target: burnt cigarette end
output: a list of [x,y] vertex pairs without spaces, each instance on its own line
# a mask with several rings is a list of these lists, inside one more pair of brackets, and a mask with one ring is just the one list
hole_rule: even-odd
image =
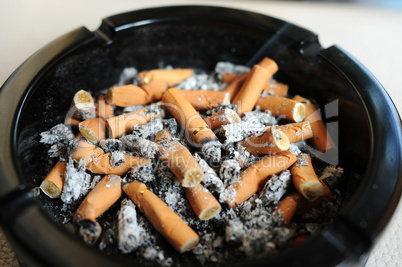
[[78,230],[78,232],[83,239],[86,243],[91,245],[95,244],[100,236],[102,231],[101,227],[98,222],[94,221],[86,220],[85,220],[77,222]]
[[112,86],[108,91],[105,96],[105,99],[108,104],[113,103],[114,93],[114,89]]

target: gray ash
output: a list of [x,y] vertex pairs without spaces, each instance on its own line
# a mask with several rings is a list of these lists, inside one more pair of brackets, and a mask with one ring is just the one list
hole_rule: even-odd
[[203,145],[203,146],[201,150],[204,158],[209,164],[213,166],[218,165],[218,167],[221,161],[221,149],[222,145],[220,142],[216,141],[210,141]]
[[137,137],[136,135],[132,134],[131,135],[127,135],[120,137],[120,141],[125,145],[128,150],[138,153],[141,157],[150,158],[154,158],[157,152],[157,147],[156,143],[141,137]]
[[70,158],[67,164],[66,171],[64,176],[65,180],[61,196],[61,200],[66,203],[69,204],[74,202],[84,195],[86,195],[89,190],[90,186],[91,179],[91,175],[87,174],[85,168],[85,158],[81,159],[78,164],[75,164],[74,160]]
[[63,124],[58,124],[50,129],[50,130],[40,133],[41,139],[40,138],[40,143],[53,145],[60,142],[67,142],[72,139],[74,138],[74,134],[72,132],[70,128]]
[[201,158],[198,154],[194,154],[195,159],[199,164],[204,173],[204,177],[202,181],[204,187],[208,189],[211,193],[220,193],[224,190],[224,185],[222,181],[218,176],[213,168],[210,167],[206,161]]
[[68,161],[69,153],[69,148],[68,144],[62,143],[56,143],[49,148],[48,152],[48,156],[51,158],[60,158],[58,159],[62,162],[66,162]]
[[168,119],[166,119],[162,120],[162,121],[164,128],[165,129],[166,129],[174,136],[178,134],[178,124],[176,119],[172,118]]
[[261,123],[259,119],[255,116],[248,116],[246,119],[244,116],[241,122],[224,125],[222,127],[222,131],[225,138],[224,144],[235,142],[238,142],[243,140],[248,137],[255,135],[261,134],[265,129],[265,125]]
[[249,67],[242,65],[237,65],[230,62],[218,62],[215,67],[215,72],[220,73],[224,73],[235,74],[239,76],[240,76],[249,71],[250,69]]
[[238,181],[240,177],[241,166],[240,165],[236,160],[232,159],[233,160],[227,160],[223,161],[219,170],[219,174],[220,178],[224,181],[224,185],[227,187],[228,186],[236,181]]
[[164,125],[161,118],[152,118],[147,124],[141,125],[134,125],[133,128],[132,135],[139,138],[149,138],[153,139],[160,130],[164,129]]
[[201,74],[195,74],[184,81],[175,86],[175,88],[179,89],[188,90],[207,90],[220,91],[227,85],[218,80],[214,74],[210,75],[203,73]]
[[277,119],[269,110],[263,112],[259,111],[245,112],[245,114],[243,118],[243,121],[252,121],[252,123],[255,123],[255,120],[265,126],[269,126],[276,125],[278,120]]
[[116,167],[120,166],[120,165],[125,163],[125,154],[123,152],[119,151],[113,151],[112,153],[111,151],[110,161],[110,165]]
[[99,142],[99,146],[107,153],[116,151],[120,151],[124,150],[124,145],[120,140],[111,138],[105,138],[107,139],[103,139]]
[[277,175],[273,175],[272,178],[267,181],[263,189],[260,193],[259,197],[261,200],[261,205],[268,209],[272,210],[278,205],[280,200],[286,193],[291,183],[291,175],[289,169]]
[[216,107],[212,109],[208,110],[205,112],[208,116],[216,114],[222,111],[222,110],[229,109],[233,110],[233,111],[237,112],[237,105],[231,104],[227,104],[229,105],[222,105],[218,107]]
[[147,183],[152,181],[156,178],[153,172],[154,171],[152,163],[148,162],[146,162],[146,163],[132,167],[127,173],[125,179],[125,183],[129,183],[136,180],[141,182],[143,183]]

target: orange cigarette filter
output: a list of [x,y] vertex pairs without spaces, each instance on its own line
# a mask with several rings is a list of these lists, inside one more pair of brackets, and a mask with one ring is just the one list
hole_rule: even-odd
[[114,109],[113,105],[106,103],[105,97],[102,93],[98,98],[96,108],[96,116],[105,120],[109,118],[114,116]]
[[290,145],[289,139],[285,133],[273,127],[265,128],[265,131],[260,135],[253,136],[246,139],[242,141],[242,145],[246,148],[246,150],[254,155],[271,154],[289,149]]
[[85,120],[79,123],[79,130],[82,135],[90,142],[94,144],[97,144],[98,142],[106,137],[105,130],[105,120],[102,118],[97,117],[99,118],[94,118]]
[[278,70],[278,67],[274,61],[270,60],[271,63],[265,67],[261,67],[260,65],[255,65],[251,71],[250,76],[245,82],[233,100],[233,104],[238,105],[238,114],[242,115],[246,112],[251,111],[254,107],[265,86],[274,73]]
[[264,91],[270,95],[273,95],[282,97],[286,97],[288,93],[288,87],[290,87],[286,84],[271,80],[267,82],[267,83],[264,87]]
[[106,153],[101,149],[95,145],[88,143],[86,140],[82,139],[79,143],[76,149],[71,157],[78,161],[85,157],[86,161],[86,165],[85,166],[87,170],[93,173],[100,174],[108,174],[123,175],[134,166],[140,165],[152,161],[149,159],[147,159],[129,155],[124,155],[125,161],[118,166],[114,166],[110,164],[111,153]]
[[273,214],[276,214],[282,217],[285,226],[288,226],[292,220],[300,203],[302,196],[296,192],[292,192],[283,199],[280,202],[278,207],[274,210]]
[[146,187],[146,185],[137,181],[132,182],[132,183],[124,185],[123,189],[126,194],[145,215],[154,226],[167,240],[177,251],[183,253],[192,249],[199,243],[199,237],[195,231],[190,227],[160,199]]
[[159,146],[159,157],[168,167],[175,175],[183,187],[193,187],[199,184],[203,178],[204,174],[199,164],[194,158],[189,150],[177,141],[171,141],[173,142],[168,142]]
[[200,184],[193,187],[185,188],[186,195],[188,199],[193,210],[196,214],[200,220],[207,220],[214,217],[221,212],[221,206],[214,196],[206,189]]
[[222,78],[222,82],[226,83],[230,83],[232,82],[239,77],[237,74],[228,73],[224,72],[219,73],[221,74]]
[[195,110],[206,110],[210,109],[224,105],[230,104],[230,97],[228,93],[222,91],[202,90],[179,90],[183,95],[191,104]]
[[108,91],[106,95],[106,100],[108,104],[113,104],[117,106],[124,107],[135,105],[144,105],[157,100],[161,99],[163,93],[168,87],[166,82],[154,80],[147,83],[140,87],[132,84],[127,85],[118,87],[111,87]]
[[293,183],[298,192],[305,198],[310,201],[314,201],[324,194],[324,188],[322,185],[313,168],[310,156],[307,154],[303,153],[298,156],[297,162],[292,166],[290,170],[292,175]]
[[313,137],[313,133],[310,122],[306,121],[302,122],[296,123],[293,123],[277,126],[270,127],[280,131],[282,131],[288,138],[290,143],[294,143],[302,141]]
[[98,174],[113,174],[122,176],[133,167],[146,163],[150,163],[152,159],[148,159],[134,156],[125,154],[124,156],[125,162],[124,162],[117,166],[114,166],[110,163],[111,153],[106,153],[101,155],[95,159],[87,165],[87,169],[93,173]]
[[124,134],[132,132],[132,127],[135,125],[143,125],[147,123],[154,117],[161,117],[161,114],[149,113],[145,112],[154,104],[143,108],[137,111],[132,112],[113,117],[106,119],[106,127],[108,131],[108,136],[112,138],[117,138]]
[[48,197],[53,198],[59,198],[61,194],[63,188],[64,182],[64,176],[66,169],[66,164],[60,161],[56,163],[56,164],[41,183],[40,188]]
[[334,197],[331,191],[327,185],[323,182],[320,179],[319,181],[324,189],[324,193],[314,201],[310,201],[303,197],[301,197],[296,211],[295,215],[301,215],[308,211],[309,209],[314,208],[320,206],[323,201],[331,201],[335,198]]
[[[233,101],[237,93],[247,79],[249,78],[251,74],[251,70],[236,78],[227,85],[223,91],[227,92],[230,94],[230,98],[233,103]],[[258,65],[264,68],[268,68],[269,69],[272,65],[271,59],[266,57],[265,57],[256,65]]]
[[173,116],[186,131],[191,140],[194,144],[201,144],[210,141],[214,140],[218,140],[216,136],[213,132],[187,99],[186,99],[178,89],[174,88],[170,88],[163,94],[162,99],[166,107]]
[[305,105],[294,100],[287,98],[275,96],[267,96],[258,98],[256,105],[259,105],[262,111],[268,110],[271,111],[273,115],[286,118],[286,119],[291,120],[296,122],[300,122],[304,120],[306,116]]
[[241,120],[240,116],[234,111],[231,109],[225,109],[215,114],[208,117],[204,118],[204,120],[212,130],[215,130],[219,128],[223,125],[224,125],[236,122],[240,122]]
[[248,78],[250,76],[250,72],[247,72],[242,75],[238,77],[228,84],[223,91],[230,94],[230,99],[232,102],[237,93],[243,84]]
[[76,113],[72,116],[78,119],[82,118],[81,114],[86,114],[95,113],[95,104],[91,94],[84,90],[80,90],[74,95],[73,100],[73,107],[75,107],[76,111]]
[[95,145],[90,143],[85,140],[87,139],[81,139],[79,142],[77,147],[74,152],[71,156],[71,158],[77,161],[79,161],[84,158],[85,158],[86,164],[86,169],[88,169],[88,167],[92,161],[97,160],[100,156],[104,154],[104,151],[100,148]]
[[74,221],[79,222],[85,220],[96,221],[96,219],[111,207],[122,195],[122,190],[121,186],[122,180],[118,175],[105,175],[88,194],[80,205],[74,216]]
[[311,141],[314,147],[321,152],[324,152],[331,148],[337,148],[333,140],[329,134],[323,121],[322,120],[320,115],[313,104],[307,99],[298,95],[297,95],[292,99],[304,104],[306,108],[306,121],[310,122],[313,134]]
[[174,86],[177,84],[183,81],[194,74],[193,70],[191,69],[153,69],[155,70],[143,71],[138,74],[141,78],[144,84],[145,83],[146,84],[152,81],[161,81],[167,83],[169,88],[170,87]]
[[296,162],[296,156],[288,151],[283,151],[266,157],[251,166],[241,173],[239,181],[232,184],[230,187],[236,191],[236,196],[235,194],[234,200],[228,200],[227,203],[231,208],[233,208],[242,203],[248,199],[254,194],[261,190],[266,182],[271,176],[287,169]]

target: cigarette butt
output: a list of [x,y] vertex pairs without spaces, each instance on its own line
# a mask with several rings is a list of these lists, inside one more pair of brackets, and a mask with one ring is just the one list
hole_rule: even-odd
[[323,201],[330,201],[334,199],[334,197],[331,191],[327,185],[323,182],[319,180],[320,183],[323,188],[323,194],[315,200],[314,201],[310,201],[303,197],[300,198],[300,202],[297,208],[295,215],[301,215],[303,214],[312,208],[314,208],[320,206]]
[[126,194],[145,215],[154,226],[167,240],[173,247],[173,248],[182,253],[192,249],[198,244],[199,236],[174,212],[160,199],[146,187],[146,185],[137,181],[132,182],[132,183],[124,185],[123,189]]
[[90,142],[94,144],[96,144],[101,140],[105,138],[105,120],[102,118],[97,117],[99,118],[88,119],[83,121],[79,123],[79,130],[82,135]]
[[333,140],[329,134],[324,123],[321,118],[320,114],[316,109],[314,105],[309,100],[298,95],[297,95],[292,99],[304,104],[306,108],[306,121],[310,122],[313,134],[311,141],[314,147],[321,152],[324,152],[331,148],[337,148]]
[[96,158],[94,157],[92,161],[88,164],[86,168],[91,172],[97,174],[113,174],[122,176],[133,167],[147,163],[151,163],[151,159],[147,159],[134,156],[130,155],[124,154],[124,162],[117,166],[113,166],[110,161],[111,153],[106,153],[101,155]]
[[218,140],[216,136],[213,132],[187,99],[186,99],[178,89],[174,88],[170,88],[163,94],[162,99],[170,113],[174,116],[179,123],[186,131],[191,140],[195,144],[201,144],[205,143],[209,141],[213,141]]
[[264,87],[264,91],[270,95],[278,96],[282,97],[286,97],[288,93],[288,87],[290,87],[286,84],[271,80],[267,82],[267,83]]
[[228,73],[224,72],[221,72],[222,80],[223,83],[230,83],[232,82],[239,77],[237,74]]
[[273,115],[277,116],[284,117],[289,120],[295,121],[296,122],[300,122],[304,120],[306,116],[305,105],[294,100],[287,98],[275,96],[266,96],[258,98],[256,105],[259,105],[262,111],[268,110],[271,111]]
[[154,80],[147,83],[140,87],[132,84],[127,85],[118,87],[111,87],[108,91],[106,95],[106,100],[108,104],[113,104],[117,106],[124,107],[135,105],[144,105],[157,100],[161,99],[163,93],[168,87],[166,82]]
[[63,188],[64,182],[64,174],[66,170],[66,164],[59,161],[56,164],[41,183],[40,188],[48,197],[53,198],[59,198],[61,194]]
[[191,69],[153,69],[155,70],[143,71],[138,74],[141,78],[144,83],[146,84],[152,81],[162,81],[168,84],[168,87],[172,87],[188,78],[189,77],[193,75],[193,70]]
[[290,146],[290,141],[285,133],[273,127],[268,127],[262,134],[250,137],[242,141],[242,145],[246,148],[246,150],[254,155],[272,154],[281,151],[288,150]]
[[251,111],[254,107],[265,86],[274,73],[279,69],[275,62],[272,59],[270,65],[266,67],[262,67],[259,65],[255,65],[251,71],[250,76],[244,83],[239,91],[233,100],[233,104],[238,105],[238,114],[242,115],[246,112]]
[[[233,101],[236,95],[242,86],[245,82],[250,76],[251,74],[251,70],[236,78],[227,85],[223,91],[228,92],[230,95],[230,99],[233,103]],[[275,65],[271,62],[272,60],[266,57],[265,56],[257,65],[261,67],[269,69],[272,65],[275,69]],[[276,72],[276,70],[273,71]]]
[[81,139],[79,142],[77,147],[71,156],[71,158],[77,161],[77,162],[84,158],[85,158],[86,164],[86,165],[87,170],[89,165],[93,160],[97,160],[97,158],[104,154],[104,151],[95,145],[90,143],[85,140],[87,139]]
[[216,216],[221,210],[221,206],[212,194],[200,184],[189,188],[185,188],[186,195],[188,199],[193,210],[196,214],[200,220],[207,220]]
[[95,115],[95,104],[91,94],[84,90],[80,90],[74,95],[72,104],[76,111],[73,116],[77,119],[82,119],[93,118]]
[[278,67],[274,60],[271,59],[267,57],[264,57],[257,65],[261,66],[262,67],[269,70],[270,72],[275,73],[278,69]]
[[113,105],[106,103],[105,97],[102,93],[98,98],[96,108],[96,117],[102,118],[105,120],[109,118],[114,116],[114,109]]
[[252,165],[240,174],[240,180],[232,184],[230,188],[235,190],[236,194],[233,200],[228,200],[227,203],[231,208],[233,208],[242,203],[248,199],[254,194],[261,190],[267,181],[271,176],[287,169],[296,161],[296,156],[288,151],[283,151],[272,155],[263,158],[263,159]]
[[296,123],[292,123],[278,126],[271,126],[277,130],[282,131],[288,138],[290,143],[294,143],[302,141],[313,137],[313,133],[310,122],[307,121]]
[[274,210],[273,214],[276,214],[281,216],[283,220],[285,226],[288,226],[292,220],[293,216],[294,216],[299,205],[300,205],[301,195],[296,192],[293,192],[280,201],[279,206]]
[[173,137],[170,132],[166,129],[162,129],[164,130],[161,130],[156,134],[154,142],[156,143],[167,142],[165,141],[170,141],[174,138]]
[[108,174],[123,175],[134,166],[140,165],[151,161],[152,160],[124,154],[125,162],[120,164],[119,166],[113,166],[110,162],[111,153],[106,153],[101,149],[95,145],[89,143],[83,138],[79,143],[76,149],[71,157],[77,161],[81,160],[82,158],[86,158],[86,164],[85,166],[87,170],[93,173],[100,174]]
[[210,109],[224,105],[230,104],[230,97],[229,93],[221,91],[203,90],[179,90],[183,95],[191,104],[195,110],[206,110]]
[[322,185],[313,168],[310,156],[307,154],[303,153],[298,156],[297,163],[293,165],[290,170],[292,175],[293,184],[298,192],[305,198],[310,201],[314,201],[324,194],[324,188]]
[[135,125],[143,125],[147,123],[154,117],[161,117],[161,114],[152,113],[147,111],[150,107],[156,105],[154,104],[151,105],[144,108],[134,112],[124,114],[106,119],[106,126],[108,130],[108,136],[112,138],[117,138],[124,134],[132,132],[132,127]]
[[121,186],[122,180],[118,175],[105,175],[88,194],[80,205],[74,216],[74,221],[79,222],[85,220],[96,221],[96,219],[111,207],[122,195],[122,190]]
[[247,72],[242,75],[238,77],[227,85],[223,91],[230,94],[230,99],[232,102],[237,93],[243,84],[248,78],[250,73],[248,72]]
[[177,141],[172,141],[159,146],[159,157],[168,167],[176,176],[183,187],[191,187],[195,186],[199,184],[203,178],[204,174],[200,166],[191,153],[187,148],[182,145]]
[[234,111],[231,109],[225,109],[215,114],[208,117],[204,118],[204,120],[212,130],[218,129],[219,128],[223,125],[224,125],[236,122],[240,122],[241,120],[240,116]]

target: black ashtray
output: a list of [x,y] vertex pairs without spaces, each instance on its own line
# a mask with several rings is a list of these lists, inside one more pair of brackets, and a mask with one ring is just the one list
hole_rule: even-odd
[[104,19],[98,30],[91,32],[83,27],[64,35],[43,48],[26,60],[10,77],[3,86],[0,93],[0,140],[2,149],[0,153],[0,199],[1,223],[21,262],[28,265],[51,266],[75,266],[88,265],[107,266],[136,264],[120,257],[109,256],[95,248],[86,245],[68,231],[55,223],[46,211],[47,207],[36,200],[31,190],[39,185],[45,175],[46,153],[39,141],[40,133],[63,121],[63,116],[70,106],[72,98],[76,91],[83,88],[96,92],[115,84],[124,68],[133,66],[143,69],[157,68],[159,64],[168,64],[173,66],[212,70],[217,61],[224,61],[251,66],[266,56],[275,60],[279,66],[279,72],[274,76],[277,80],[286,82],[292,88],[292,92],[316,100],[324,111],[326,104],[336,102],[338,108],[336,114],[325,114],[327,122],[338,122],[338,139],[339,163],[346,171],[345,188],[348,196],[338,216],[326,229],[305,242],[280,253],[238,264],[250,266],[325,266],[362,264],[373,245],[389,221],[400,199],[402,190],[401,159],[401,121],[392,102],[384,89],[368,70],[339,47],[335,46],[324,49],[318,42],[317,35],[307,30],[274,18],[250,12],[226,8],[202,6],[173,6],[133,11]]

